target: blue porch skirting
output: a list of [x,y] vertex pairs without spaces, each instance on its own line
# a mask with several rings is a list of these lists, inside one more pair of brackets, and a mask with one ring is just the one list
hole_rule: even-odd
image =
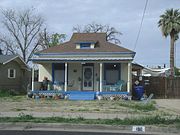
[[97,96],[106,96],[110,95],[108,96],[121,95],[126,95],[126,96],[130,93],[126,92],[103,92],[87,91],[77,91],[79,90],[75,91],[76,90],[72,91],[59,91],[51,90],[45,91],[35,90],[31,92],[33,93],[31,94],[36,95],[52,96],[59,95],[64,95],[61,97],[63,97],[67,96],[69,100],[95,100]]

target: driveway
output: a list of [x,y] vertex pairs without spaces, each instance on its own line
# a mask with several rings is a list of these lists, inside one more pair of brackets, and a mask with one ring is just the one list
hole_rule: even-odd
[[169,111],[167,112],[171,113],[175,114],[180,115],[180,99],[157,99],[154,101],[156,101],[158,108],[167,111],[165,112]]

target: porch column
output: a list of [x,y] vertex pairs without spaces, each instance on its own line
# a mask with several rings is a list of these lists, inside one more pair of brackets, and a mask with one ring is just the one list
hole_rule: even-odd
[[34,66],[33,64],[32,71],[32,88],[31,86],[33,92],[34,90]]
[[128,75],[127,88],[127,92],[130,92],[131,86],[131,63],[129,61],[128,66]]
[[64,90],[67,91],[67,71],[68,65],[66,61],[65,66],[65,79]]
[[102,75],[102,63],[100,63],[100,92],[102,92],[102,86],[103,84],[101,83],[103,82],[102,78],[103,80]]

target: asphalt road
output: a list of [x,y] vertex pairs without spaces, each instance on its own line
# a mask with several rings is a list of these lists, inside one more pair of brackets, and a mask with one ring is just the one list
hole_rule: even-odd
[[[122,133],[106,133],[100,132],[102,133],[98,132],[77,132],[61,131],[21,131],[5,130],[1,130],[0,133],[0,135],[140,135],[138,134]],[[147,133],[146,135],[148,135]]]

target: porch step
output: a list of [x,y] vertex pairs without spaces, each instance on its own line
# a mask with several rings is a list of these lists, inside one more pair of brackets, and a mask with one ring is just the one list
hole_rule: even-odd
[[69,100],[94,100],[95,98],[95,94],[93,93],[70,93],[69,96]]

